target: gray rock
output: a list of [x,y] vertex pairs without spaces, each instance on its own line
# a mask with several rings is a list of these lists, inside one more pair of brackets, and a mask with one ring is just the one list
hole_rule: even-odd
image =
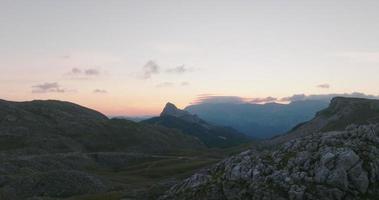
[[[198,174],[178,185],[182,187],[173,187],[160,200],[175,199],[189,200],[196,199],[239,199],[244,200],[257,199],[291,199],[295,200],[306,199],[340,200],[345,199],[363,199],[367,195],[372,196],[379,195],[379,176],[379,168],[378,145],[377,140],[379,136],[376,131],[372,134],[372,130],[378,130],[379,125],[365,125],[361,126],[350,126],[346,131],[337,131],[312,134],[286,143],[282,146],[267,153],[251,151],[226,159],[209,170],[199,178]],[[222,191],[217,194],[211,191]],[[220,179],[216,177],[225,177]]]

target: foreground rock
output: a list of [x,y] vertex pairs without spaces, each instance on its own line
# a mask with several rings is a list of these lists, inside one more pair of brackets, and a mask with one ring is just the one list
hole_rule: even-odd
[[345,130],[311,134],[307,136],[289,141],[276,150],[268,150],[264,152],[247,151],[227,159],[208,170],[196,174],[170,189],[160,200],[176,199],[220,200],[227,199],[291,199],[295,200],[308,199],[375,199],[379,194],[379,125],[372,125],[348,126]]

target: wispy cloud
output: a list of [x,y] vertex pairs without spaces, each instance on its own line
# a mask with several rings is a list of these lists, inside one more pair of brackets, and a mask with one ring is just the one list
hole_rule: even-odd
[[85,75],[90,76],[96,76],[100,74],[99,70],[91,68],[92,69],[86,69],[84,72]]
[[45,83],[37,85],[32,86],[32,93],[64,93],[65,91],[65,90],[61,88],[59,84],[57,82],[53,82],[51,83]]
[[142,71],[139,73],[138,77],[142,79],[149,79],[153,77],[153,75],[156,75],[161,73],[162,72],[170,74],[183,74],[185,73],[194,71],[194,68],[190,68],[184,65],[184,64],[179,66],[170,68],[162,67],[152,60],[150,60],[142,67]]
[[82,72],[83,71],[78,68],[72,68],[71,72],[69,73],[74,74],[81,74]]
[[84,69],[76,68],[72,68],[70,72],[69,72],[64,75],[70,78],[70,79],[85,80],[95,77],[99,76],[101,73],[98,69],[94,68],[88,68]]
[[144,65],[142,69],[142,73],[141,78],[144,79],[150,79],[154,74],[158,74],[160,73],[160,69],[159,65],[155,62],[151,60],[149,61]]
[[313,100],[328,101],[335,97],[345,97],[362,98],[375,99],[379,99],[379,95],[371,95],[358,92],[349,93],[321,94],[313,94],[309,95],[303,94],[296,94],[291,96],[279,98],[275,97],[268,96],[270,97],[256,98],[251,98],[235,96],[222,96],[210,94],[204,94],[200,95],[196,98],[192,104],[215,104],[220,103],[241,104],[245,103],[256,104],[261,104],[273,102],[283,103],[290,102],[309,100]]
[[276,97],[274,97],[268,96],[270,97],[258,98],[252,98],[247,101],[250,103],[258,104],[262,103],[265,103],[274,102],[278,100]]
[[206,94],[204,95],[199,95],[197,99],[196,99],[194,103],[196,104],[201,103],[225,103],[240,104],[245,103],[258,104],[265,103],[274,102],[278,100],[278,98],[274,97],[253,98],[249,98],[236,96],[219,96],[210,94]]
[[209,94],[201,94],[203,95],[198,95],[198,96],[193,103],[196,104],[215,103],[232,103],[237,104],[241,103],[245,103],[249,100],[246,98],[245,98],[237,96],[220,96]]
[[97,89],[93,90],[93,93],[101,94],[105,94],[109,92],[108,91],[103,89]]
[[288,97],[284,97],[280,99],[280,101],[287,102],[299,101],[306,100],[321,100],[330,101],[332,98],[337,97],[345,97],[360,98],[375,99],[379,99],[379,95],[374,95],[366,94],[358,92],[355,92],[351,93],[344,93],[324,94],[313,94],[309,95],[301,94],[296,94]]
[[330,84],[324,83],[326,84],[320,84],[316,86],[316,87],[324,89],[329,89],[331,87]]
[[165,71],[168,73],[182,74],[188,72],[192,71],[192,68],[189,68],[184,65],[181,65],[173,68],[169,68]]

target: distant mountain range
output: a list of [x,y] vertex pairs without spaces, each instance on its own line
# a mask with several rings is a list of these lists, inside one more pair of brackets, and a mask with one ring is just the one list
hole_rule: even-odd
[[[217,125],[185,110],[181,110],[171,103],[167,103],[160,116],[138,123],[123,119],[110,119],[96,111],[73,103],[53,100],[43,101],[15,102],[0,100],[0,200],[40,199],[155,199],[165,200],[252,199],[323,199],[327,200],[358,199],[376,199],[379,194],[379,100],[337,97],[333,99],[328,107],[316,113],[313,119],[290,128],[286,133],[266,140],[253,140],[232,128]],[[300,101],[285,105],[277,104],[255,105],[235,104],[236,113],[242,113],[245,108],[249,116],[257,110],[261,111],[262,119],[276,121],[287,116],[308,116],[315,107],[322,106],[324,102],[314,101]],[[259,121],[259,115],[253,118]],[[224,117],[229,114],[225,110]],[[301,114],[302,110],[309,114]]]
[[200,117],[201,118],[213,124],[232,127],[243,133],[255,138],[269,138],[286,132],[298,124],[310,120],[318,111],[327,107],[330,102],[327,100],[305,100],[301,101],[295,101],[288,104],[269,103],[265,104],[253,104],[247,103],[243,104],[231,103],[202,103],[186,107],[185,110]]
[[184,133],[193,136],[197,138],[201,141],[208,147],[223,147],[221,148],[229,147],[249,142],[251,139],[247,136],[239,132],[232,128],[212,125],[195,115],[193,115],[186,111],[178,109],[175,105],[171,103],[167,103],[165,107],[159,117],[155,117],[141,122],[145,123],[158,125],[179,130]]
[[158,200],[189,200],[228,199],[251,200],[269,199],[298,200],[309,199],[337,200],[350,199],[359,200],[378,199],[379,191],[379,100],[374,100],[351,98],[334,98],[328,108],[321,111],[310,121],[299,125],[286,134],[264,142],[260,146],[228,158],[206,170],[199,171],[191,177],[174,186]]

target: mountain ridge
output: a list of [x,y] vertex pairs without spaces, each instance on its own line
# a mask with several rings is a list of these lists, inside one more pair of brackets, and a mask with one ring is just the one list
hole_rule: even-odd
[[[292,138],[288,138],[268,148],[252,149],[230,157],[207,169],[202,170],[168,190],[165,195],[161,196],[160,200],[170,200],[179,199],[186,200],[197,199],[202,200],[215,199],[238,199],[242,200],[269,199],[313,200],[320,199],[330,200],[355,199],[376,199],[379,194],[379,146],[379,121],[375,120],[379,117],[378,107],[379,101],[375,100],[344,98],[334,98],[329,107],[320,112],[310,121],[298,126],[293,131],[307,131]],[[321,119],[327,119],[326,123],[314,123]],[[365,113],[365,116],[354,116],[358,113]],[[301,127],[308,127],[302,130]]]
[[236,145],[245,143],[251,141],[248,137],[232,128],[228,127],[215,126],[192,114],[186,111],[178,109],[175,105],[171,103],[167,103],[159,117],[154,117],[150,119],[142,121],[146,123],[157,125],[159,125],[180,130],[184,133],[194,136],[198,138],[202,141],[209,147],[230,147]]
[[316,113],[315,117],[311,120],[307,122],[300,124],[287,133],[276,137],[269,142],[275,144],[283,142],[308,134],[310,132],[324,131],[322,132],[330,131],[335,131],[344,130],[347,126],[351,124],[362,125],[373,123],[379,123],[379,100],[372,99],[354,98],[340,97],[336,97],[331,100],[330,106]]
[[307,121],[313,118],[318,111],[327,107],[330,101],[322,100],[305,100],[303,101],[297,101],[286,104],[273,103],[261,104],[255,104],[245,103],[241,104],[231,103],[207,103],[191,105],[184,109],[191,113],[195,114],[201,118],[215,125],[228,126],[235,128],[237,130],[255,138],[263,139],[267,139],[277,135],[283,134],[299,123]]
[[[182,171],[187,172],[209,163],[213,163],[217,159],[191,158],[183,158],[178,155],[196,150],[200,152],[205,150],[206,146],[196,138],[173,129],[134,122],[122,119],[109,119],[99,112],[73,103],[53,100],[43,100],[23,102],[0,101],[0,199],[9,200],[40,199],[60,199],[72,197],[82,199],[80,195],[106,195],[101,199],[109,199],[115,192],[119,196],[124,195],[141,196],[144,191],[150,188],[137,182],[128,183],[139,179],[152,181],[156,183],[170,174],[180,176]],[[145,167],[143,171],[133,170],[133,168],[139,169],[143,166],[158,165],[162,167],[156,170]],[[170,167],[173,171],[178,167],[178,171],[171,172],[164,171]],[[152,176],[148,173],[163,173],[158,176]],[[185,164],[190,160],[196,164]],[[126,171],[126,175],[120,173]]]
[[[71,151],[71,148],[82,151],[105,150],[109,148],[104,145],[107,143],[113,143],[114,148],[119,148],[119,150],[130,148],[139,144],[146,146],[145,150],[151,148],[144,144],[150,143],[155,152],[160,145],[164,149],[168,149],[182,143],[183,147],[189,146],[184,144],[186,139],[197,147],[203,146],[194,138],[189,137],[177,131],[163,128],[165,127],[158,128],[121,119],[109,119],[101,113],[96,111],[73,103],[53,100],[39,100],[23,102],[14,102],[2,100],[0,103],[0,134],[5,140],[7,135],[11,138],[18,138],[25,143],[23,148],[30,148],[31,152],[57,150],[54,146],[63,148],[58,151]],[[177,141],[168,146],[164,140],[169,138]],[[46,145],[42,145],[44,140],[51,141]],[[131,144],[130,140],[136,142]]]

